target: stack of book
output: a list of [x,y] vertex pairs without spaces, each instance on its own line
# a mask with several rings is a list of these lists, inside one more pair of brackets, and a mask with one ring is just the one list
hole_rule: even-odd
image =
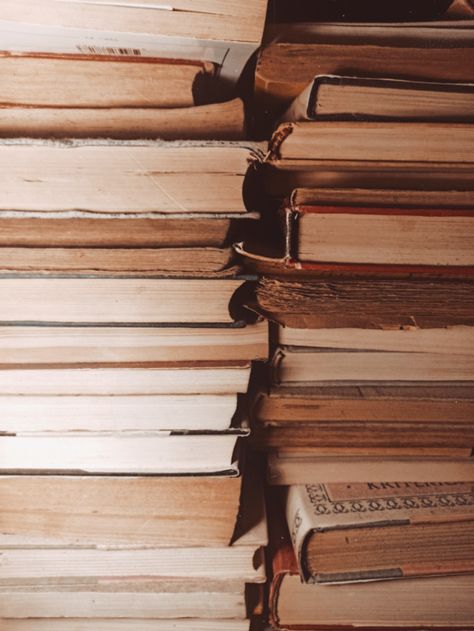
[[265,22],[266,0],[246,0],[235,5],[224,0],[179,0],[165,3],[131,0],[112,2],[108,0],[29,0],[20,5],[13,1],[3,2],[0,17],[0,101],[2,109],[0,136],[141,138],[145,137],[211,139],[243,138],[244,119],[242,103],[235,98],[235,86],[249,58],[260,43]]
[[248,618],[259,606],[257,597],[244,585],[266,580],[260,548],[266,543],[265,514],[256,479],[252,489],[242,490],[242,473],[248,473],[240,442],[248,433],[245,400],[252,360],[267,357],[267,324],[246,322],[241,298],[252,284],[233,262],[227,235],[248,220],[241,192],[249,159],[257,144],[142,141],[9,141],[0,144],[4,183],[0,198],[2,235],[0,288],[1,324],[0,530],[1,534],[0,597],[1,629],[37,629],[35,618],[47,620],[48,628],[109,628],[120,618],[124,628],[141,629],[148,619],[194,619],[176,623],[178,629],[248,628]]
[[[324,628],[405,629],[449,628],[464,631],[471,629],[474,617],[472,593],[474,587],[472,483],[353,483],[345,482],[289,486],[280,497],[272,495],[275,510],[271,520],[271,563],[273,571],[269,596],[270,619],[275,629],[315,630]],[[276,507],[279,499],[286,514],[286,520]]]
[[[0,245],[0,627],[6,631],[107,629],[244,630],[262,609],[261,585],[266,581],[262,546],[267,544],[266,517],[258,469],[246,455],[245,440],[249,432],[246,396],[252,362],[268,356],[268,328],[242,307],[255,278],[243,275],[230,246],[258,218],[247,195],[249,166],[261,156],[261,145],[245,140],[242,101],[219,104],[211,85],[234,84],[242,65],[261,37],[266,2],[250,2],[236,8],[225,2],[178,2],[175,8],[127,1],[121,3],[50,0],[24,4],[4,3],[0,28],[6,49],[0,60],[2,83]],[[224,69],[219,54],[235,60]]]
[[[279,18],[287,21],[267,27],[263,48],[257,63],[255,82],[256,93],[261,103],[275,112],[283,112],[293,99],[299,95],[316,75],[338,75],[354,77],[388,78],[438,82],[468,82],[473,80],[472,9],[469,2],[457,4],[457,11],[445,13],[446,5],[453,4],[448,0],[428,0],[414,4],[408,1],[399,2],[390,7],[368,0],[355,4],[341,0],[324,0],[313,7],[303,2],[289,2],[285,0],[274,0],[274,10]],[[344,19],[345,21],[310,22],[312,16],[316,19]]]
[[280,628],[310,629],[328,626],[397,627],[458,626],[473,624],[472,589],[474,520],[472,486],[473,479],[474,343],[473,333],[474,247],[473,154],[473,63],[459,65],[453,57],[473,58],[471,21],[403,24],[294,24],[275,27],[257,62],[257,95],[278,121],[266,155],[262,184],[270,198],[265,209],[268,239],[235,246],[253,270],[261,274],[255,296],[247,302],[273,323],[268,384],[254,397],[255,445],[268,453],[268,482],[285,490],[279,500],[287,517],[272,516],[274,573],[269,606],[273,623]]
[[[474,378],[473,310],[474,231],[473,172],[474,127],[471,123],[474,100],[474,85],[410,80],[390,77],[316,77],[285,111],[269,145],[262,178],[276,201],[267,203],[265,222],[274,228],[275,238],[235,246],[250,266],[261,274],[255,295],[256,309],[273,322],[271,388],[256,400],[257,438],[260,445],[280,452],[270,460],[271,477],[284,483],[340,481],[409,481],[472,480],[472,382]],[[321,59],[311,48],[307,24],[293,24],[290,28],[309,37],[287,60],[298,71],[300,54],[311,64]],[[273,54],[274,42],[262,50],[257,66],[257,87],[259,71]],[[449,36],[454,23],[431,22],[426,28],[445,28]],[[456,34],[473,31],[468,19],[456,26]],[[412,42],[424,45],[417,26],[413,26]],[[346,44],[334,35],[334,56]],[[409,53],[401,40],[396,42],[401,55]],[[274,96],[271,83],[266,83],[266,96]],[[354,30],[350,40],[360,43]],[[333,28],[353,28],[342,23]],[[380,28],[367,25],[380,35]]]

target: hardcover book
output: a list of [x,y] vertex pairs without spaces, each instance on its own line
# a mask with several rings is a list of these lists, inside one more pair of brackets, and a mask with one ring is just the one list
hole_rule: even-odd
[[376,23],[324,22],[281,24],[267,30],[265,41],[257,63],[255,83],[256,94],[260,102],[278,112],[283,112],[316,75],[342,75],[368,77],[381,77],[423,81],[470,82],[474,81],[472,35],[471,21],[463,19],[450,21]]
[[426,120],[454,122],[474,120],[474,84],[413,81],[383,78],[334,75],[318,75],[313,80],[293,102],[281,118],[281,122],[291,122],[332,119],[343,120]]
[[286,515],[301,574],[306,581],[321,583],[346,582],[472,572],[474,561],[474,500],[471,484],[425,483],[381,483],[369,482],[365,484],[309,484],[305,486],[289,486],[286,498]]
[[355,625],[365,629],[391,628],[417,630],[432,626],[463,631],[471,622],[474,611],[470,594],[474,586],[473,575],[454,575],[446,577],[413,578],[399,581],[373,581],[333,585],[318,583],[309,584],[301,581],[297,561],[283,515],[276,512],[271,521],[271,559],[273,574],[270,585],[269,604],[272,626],[278,629],[304,629],[317,631],[324,625],[343,628]]

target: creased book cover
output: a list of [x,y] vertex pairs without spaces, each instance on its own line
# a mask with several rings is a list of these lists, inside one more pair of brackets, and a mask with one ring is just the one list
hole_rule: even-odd
[[[318,582],[309,570],[306,557],[308,543],[314,534],[332,531],[387,527],[387,537],[389,534],[388,527],[421,524],[450,524],[464,522],[472,522],[474,518],[474,484],[466,482],[369,482],[367,483],[342,483],[297,485],[288,487],[286,498],[286,516],[302,579],[307,582]],[[371,577],[367,572],[367,580],[383,576]],[[387,575],[383,578],[401,578]],[[341,579],[333,582],[345,582]]]

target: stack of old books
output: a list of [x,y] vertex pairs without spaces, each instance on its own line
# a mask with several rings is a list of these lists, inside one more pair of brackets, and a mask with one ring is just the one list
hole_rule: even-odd
[[[243,275],[229,246],[257,219],[246,191],[249,165],[260,158],[261,145],[245,140],[242,103],[195,105],[196,88],[207,86],[207,66],[223,48],[236,54],[233,65],[255,46],[264,22],[265,1],[236,8],[221,2],[177,2],[177,11],[151,3],[50,1],[2,5],[1,24],[9,50],[0,58],[2,81],[0,244],[0,628],[5,631],[74,630],[249,630],[249,619],[262,609],[260,587],[266,579],[261,547],[267,543],[265,511],[258,473],[244,447],[249,425],[245,398],[253,360],[268,357],[267,326],[241,308],[254,279]],[[244,41],[239,53],[231,41],[218,43],[220,38]],[[224,81],[224,68],[213,74]],[[209,88],[205,102],[215,100]]]
[[334,626],[427,628],[473,625],[474,519],[473,504],[474,318],[474,178],[474,86],[472,24],[469,20],[403,24],[297,24],[276,26],[257,63],[257,90],[261,103],[280,117],[265,160],[263,179],[270,198],[265,209],[268,239],[236,246],[252,268],[262,274],[252,306],[272,322],[272,344],[268,386],[256,395],[253,411],[256,445],[269,453],[268,482],[285,490],[279,500],[287,517],[272,516],[274,573],[269,608],[275,626],[304,629]]
[[212,139],[243,138],[243,105],[235,98],[235,86],[249,58],[260,44],[267,5],[266,0],[246,0],[237,4],[221,0],[178,0],[164,3],[132,0],[30,0],[20,3],[8,0],[2,3],[0,21],[1,136],[80,137],[142,138],[146,137]]

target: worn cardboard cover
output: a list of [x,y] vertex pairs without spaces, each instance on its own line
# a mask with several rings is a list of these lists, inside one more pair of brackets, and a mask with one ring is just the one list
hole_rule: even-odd
[[[406,525],[414,523],[427,523],[463,521],[474,520],[474,492],[472,483],[450,482],[371,482],[363,483],[315,484],[289,486],[286,498],[286,515],[301,574],[305,581],[313,582],[305,562],[305,555],[310,536],[317,532],[322,532],[335,529],[380,527],[394,525]],[[394,578],[389,574],[384,578]]]
[[[474,83],[444,83],[433,81],[409,81],[402,79],[397,79],[381,77],[379,78],[324,74],[316,75],[316,76],[293,102],[280,119],[280,123],[316,120],[340,119],[342,114],[326,114],[322,112],[317,112],[319,93],[321,86],[325,85],[346,86],[359,86],[365,88],[374,88],[374,99],[377,95],[377,88],[388,88],[396,90],[415,90],[421,93],[439,93],[447,98],[449,94],[456,95],[472,95],[474,91]],[[343,118],[353,119],[355,115],[359,120],[361,113],[349,113],[351,105],[347,103],[348,113],[343,115]],[[436,116],[436,101],[430,101],[429,105],[431,113],[428,118]],[[405,116],[402,118],[409,118],[409,115]],[[442,115],[442,109],[439,113]]]

